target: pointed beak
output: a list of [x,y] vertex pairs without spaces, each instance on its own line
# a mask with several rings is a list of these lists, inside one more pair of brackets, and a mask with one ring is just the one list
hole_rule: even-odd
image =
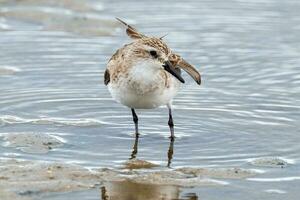
[[162,65],[164,69],[178,79],[181,83],[185,83],[185,82],[180,73],[180,71],[175,69],[175,66],[174,68],[170,61],[166,60],[168,61],[165,61],[163,65]]
[[201,76],[199,72],[198,72],[196,68],[183,59],[181,59],[177,64],[177,66],[185,71],[195,80],[198,85],[202,84],[201,83]]

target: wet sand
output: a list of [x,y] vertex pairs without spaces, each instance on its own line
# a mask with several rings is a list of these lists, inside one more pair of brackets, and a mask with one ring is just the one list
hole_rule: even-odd
[[[130,199],[134,197],[138,199],[155,199],[163,197],[166,199],[172,199],[179,198],[179,191],[181,187],[221,186],[227,186],[226,179],[243,179],[254,176],[258,173],[254,170],[235,168],[184,168],[172,169],[167,167],[163,167],[145,160],[133,158],[123,163],[119,169],[99,168],[90,169],[77,165],[73,164],[33,161],[26,161],[11,159],[4,159],[0,160],[0,184],[2,199],[29,199],[46,196],[52,193],[71,192],[99,188],[103,200],[108,199],[108,195],[112,199]],[[4,146],[8,148],[17,148],[18,150],[33,154],[45,154],[56,148],[60,148],[63,144],[63,139],[54,137],[48,134],[32,133],[11,133],[9,134],[1,134]]]
[[[222,186],[227,186],[226,179],[236,178],[241,179],[248,177],[252,177],[256,175],[254,171],[242,169],[228,169],[180,169],[174,170],[159,168],[153,171],[149,170],[132,170],[100,168],[91,170],[77,165],[58,163],[50,163],[35,161],[5,160],[0,160],[0,186],[2,190],[2,199],[9,199],[13,196],[16,199],[28,199],[41,198],[52,193],[71,192],[91,189],[100,187],[102,196],[112,196],[113,199],[129,199],[135,197],[138,199],[147,199],[152,195],[151,199],[155,199],[163,195],[166,199],[170,199],[178,198],[180,187]],[[140,165],[140,169],[144,167]]]
[[[44,197],[52,193],[72,192],[98,188],[101,192],[102,200],[111,199],[130,199],[134,198],[139,199],[158,199],[163,197],[170,200],[179,198],[179,194],[180,188],[193,187],[225,187],[229,184],[231,179],[237,179],[244,180],[254,177],[264,172],[257,169],[245,169],[237,167],[231,168],[206,168],[186,167],[173,169],[149,162],[149,161],[132,158],[122,164],[121,168],[97,168],[89,169],[78,165],[72,164],[35,161],[29,161],[10,159],[0,159],[0,177],[1,199],[31,199]],[[1,134],[2,140],[7,141],[2,144],[8,148],[16,148],[27,153],[35,154],[48,153],[55,148],[60,148],[63,144],[63,139],[59,139],[47,134],[23,133],[11,133],[9,134]],[[254,164],[259,167],[274,167],[286,162],[278,158],[259,158],[252,160],[250,164]]]
[[49,150],[62,146],[64,141],[63,139],[58,137],[59,136],[52,136],[46,133],[11,133],[7,134],[0,134],[0,137],[3,137],[4,142],[4,146],[9,147],[14,147],[19,149],[24,152],[29,153],[48,153]]

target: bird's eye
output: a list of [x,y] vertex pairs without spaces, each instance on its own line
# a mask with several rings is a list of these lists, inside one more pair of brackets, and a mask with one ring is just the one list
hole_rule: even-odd
[[158,56],[156,51],[154,50],[152,50],[149,52],[152,57],[157,58]]

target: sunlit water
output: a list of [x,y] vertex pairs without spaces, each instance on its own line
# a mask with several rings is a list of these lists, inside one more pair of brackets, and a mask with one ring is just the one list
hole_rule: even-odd
[[[185,74],[186,83],[174,101],[174,116],[176,140],[174,144],[174,152],[170,167],[174,168],[188,166],[235,167],[254,168],[248,164],[251,159],[261,157],[280,157],[291,160],[295,163],[283,169],[273,168],[263,168],[266,172],[254,179],[230,181],[230,186],[214,188],[208,187],[181,189],[180,197],[194,199],[234,199],[297,199],[299,195],[300,175],[300,125],[300,2],[295,0],[285,1],[268,0],[262,1],[159,1],[155,2],[137,1],[106,1],[99,3],[93,2],[95,10],[86,9],[82,15],[87,15],[94,20],[103,19],[112,21],[109,33],[97,35],[94,31],[76,32],[76,26],[65,31],[51,24],[52,28],[42,29],[46,25],[21,16],[9,13],[9,11],[32,9],[32,5],[22,4],[16,8],[14,3],[0,3],[0,74],[0,133],[23,132],[50,133],[61,137],[67,142],[64,146],[53,150],[45,155],[24,153],[17,149],[0,146],[0,157],[67,162],[90,167],[118,167],[131,157],[132,149],[135,142],[133,125],[130,110],[114,102],[111,98],[103,82],[103,74],[107,61],[115,51],[129,40],[125,34],[124,29],[115,27],[114,17],[119,17],[138,27],[141,32],[158,36],[168,33],[165,39],[172,48],[200,70],[204,81],[200,87]],[[163,167],[168,164],[169,134],[167,108],[161,108],[153,110],[138,110],[141,134],[138,144],[137,158],[153,162]],[[63,199],[69,197],[76,199],[101,199],[100,190],[92,190],[73,194],[53,195],[48,199]],[[69,15],[65,9],[46,4],[33,9]],[[75,1],[79,7],[88,4]]]

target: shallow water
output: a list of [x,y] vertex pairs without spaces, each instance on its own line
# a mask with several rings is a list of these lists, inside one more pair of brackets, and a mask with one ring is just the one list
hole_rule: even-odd
[[[264,170],[263,174],[244,180],[230,180],[228,186],[220,187],[166,188],[168,192],[179,194],[173,198],[194,199],[293,199],[299,197],[300,157],[299,135],[300,105],[300,2],[295,0],[281,2],[276,0],[250,1],[170,1],[146,3],[146,1],[90,1],[86,2],[82,1],[8,1],[2,0],[0,5],[0,133],[45,133],[63,138],[65,145],[52,149],[46,154],[34,154],[21,151],[20,148],[7,147],[4,140],[0,150],[0,157],[5,158],[54,161],[72,163],[91,168],[107,167],[118,168],[131,157],[134,145],[138,147],[136,157],[159,165],[164,169],[168,164],[171,168],[188,167],[239,167]],[[170,46],[201,71],[203,84],[199,87],[185,74],[186,83],[174,101],[174,115],[176,140],[173,145],[168,139],[167,108],[137,111],[140,121],[141,138],[136,142],[133,134],[134,130],[130,110],[114,102],[103,83],[103,71],[110,56],[121,46],[129,41],[122,26],[115,22],[114,17],[119,17],[134,25],[142,32],[158,36],[168,33],[165,39]],[[50,194],[47,199],[63,199],[72,197],[74,199],[101,199],[101,188],[81,192],[61,194]],[[249,163],[253,158],[279,157],[290,161],[286,168],[276,168],[254,166]],[[122,183],[112,186],[106,186],[108,189],[122,187]],[[169,152],[173,146],[173,155]],[[134,187],[128,183],[126,187]]]

